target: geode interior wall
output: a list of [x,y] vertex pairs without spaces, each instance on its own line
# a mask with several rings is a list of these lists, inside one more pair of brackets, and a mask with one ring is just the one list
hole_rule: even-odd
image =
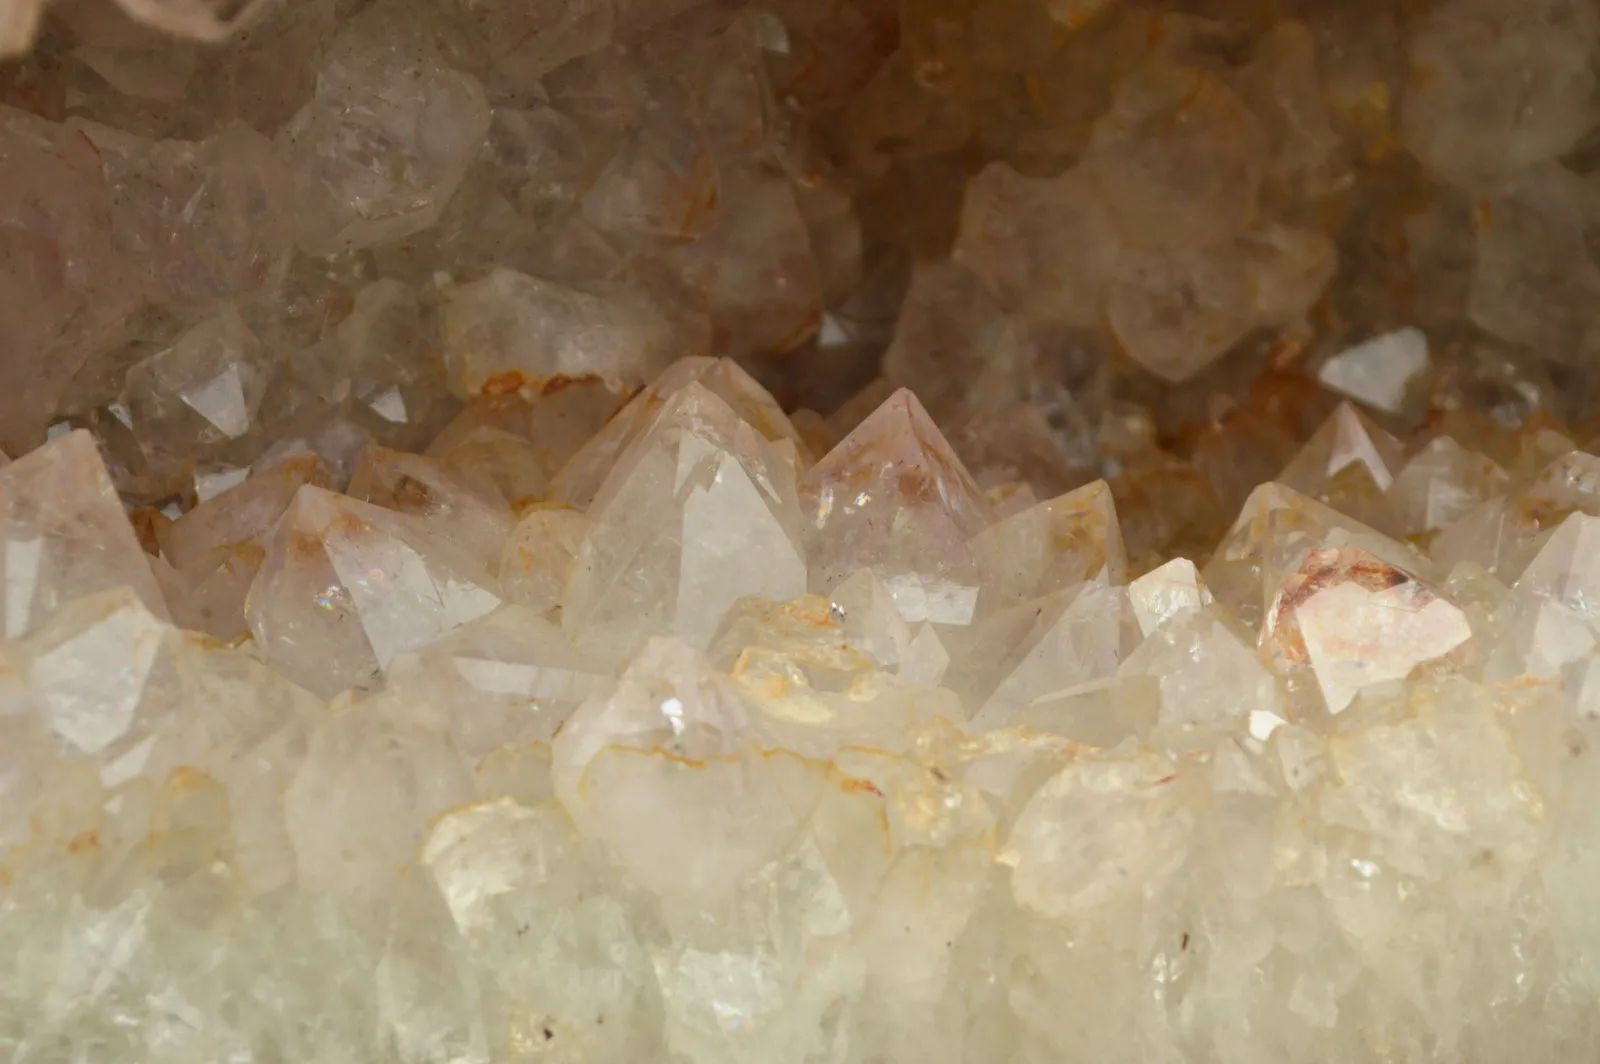
[[1600,343],[1599,7],[1589,0],[60,0],[0,0],[0,341],[0,704],[0,1047],[15,1064],[170,1061],[640,1064],[969,1064],[1087,1062],[1570,1064],[1600,1053],[1600,457],[1593,457]]

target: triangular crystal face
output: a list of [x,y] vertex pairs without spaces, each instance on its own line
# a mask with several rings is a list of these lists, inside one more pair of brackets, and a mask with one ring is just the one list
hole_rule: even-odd
[[872,569],[887,584],[903,617],[910,623],[926,620],[957,625],[970,623],[975,613],[981,580],[972,540],[988,526],[992,515],[986,499],[914,395],[903,388],[892,395],[800,480],[800,494],[807,530],[811,589],[825,595],[857,570]]
[[1537,553],[1523,571],[1513,588],[1516,593],[1531,593],[1548,600],[1560,603],[1592,624],[1600,624],[1600,518],[1577,512],[1570,515],[1545,538]]
[[1399,414],[1403,409],[1409,383],[1427,369],[1429,363],[1428,340],[1420,329],[1408,327],[1378,336],[1340,352],[1322,364],[1317,377],[1328,389],[1391,414]]
[[774,398],[736,363],[728,359],[693,357],[676,362],[631,400],[600,431],[589,439],[551,481],[548,494],[550,501],[583,509],[589,506],[618,457],[652,426],[668,399],[691,384],[697,384],[725,402],[737,416],[771,442],[790,441],[803,460],[809,453],[806,444]]
[[891,668],[903,663],[912,639],[912,633],[895,604],[891,591],[874,572],[864,570],[847,579],[834,590],[830,597],[830,610],[852,645],[867,653],[880,667]]
[[399,652],[420,647],[458,626],[490,612],[500,604],[484,566],[451,543],[431,538],[415,519],[308,485],[300,490],[269,541],[266,558],[250,592],[245,611],[255,640],[268,664],[325,698],[347,687],[368,684]]
[[83,595],[125,586],[133,589],[148,611],[163,621],[168,616],[161,592],[117,495],[91,433],[79,429],[54,440],[0,470],[0,572],[5,583],[0,602],[0,636],[11,640],[33,631],[68,602]]
[[1263,623],[1259,644],[1277,663],[1280,673],[1288,674],[1297,667],[1311,670],[1327,711],[1336,714],[1345,710],[1364,687],[1405,678],[1423,665],[1437,671],[1463,659],[1473,635],[1465,614],[1440,591],[1414,574],[1358,547],[1312,549],[1281,581]]
[[724,614],[739,598],[752,595],[782,601],[804,593],[806,574],[792,464],[720,398],[698,383],[691,383],[669,397],[646,431],[623,452],[588,510],[589,530],[572,568],[562,606],[562,625],[580,648],[606,661],[621,661],[651,635],[673,635],[702,648],[708,644]]
[[1504,490],[1508,481],[1507,475],[1492,459],[1463,447],[1451,437],[1440,435],[1422,447],[1400,469],[1387,493],[1388,500],[1404,534],[1409,537],[1424,537],[1451,523]]
[[1168,622],[1187,613],[1209,605],[1213,600],[1210,590],[1201,579],[1193,562],[1183,558],[1175,558],[1131,582],[1128,589],[1132,607],[1142,633],[1147,637]]
[[548,743],[577,705],[592,695],[609,691],[614,682],[609,672],[580,657],[555,624],[520,606],[508,604],[447,634],[418,651],[398,654],[390,669],[390,697],[407,703],[409,715],[448,731],[464,754],[477,759],[507,744]]
[[46,729],[58,739],[66,756],[101,761],[103,782],[112,786],[138,771],[119,773],[112,763],[138,743],[130,741],[156,660],[163,653],[168,636],[176,634],[125,589],[117,589],[76,600],[57,614],[30,642],[27,652],[29,686]]
[[310,484],[325,488],[331,486],[329,474],[317,455],[308,453],[293,456],[270,468],[250,476],[241,483],[201,503],[175,520],[161,538],[162,552],[175,566],[183,569],[217,548],[260,541],[269,533],[302,486]]
[[1404,459],[1404,447],[1396,438],[1381,428],[1350,402],[1341,402],[1307,442],[1278,478],[1279,482],[1308,493],[1315,490],[1347,466],[1358,463],[1364,466],[1380,489],[1387,490]]
[[129,588],[119,588],[74,600],[26,640],[13,644],[38,734],[49,739],[52,763],[78,763],[92,768],[105,788],[116,788],[140,778],[155,786],[202,773],[226,785],[232,810],[232,859],[254,890],[270,889],[294,874],[282,823],[281,795],[303,747],[305,731],[323,703],[245,654],[172,628],[150,613]]
[[1000,609],[1095,578],[1116,586],[1126,579],[1127,561],[1111,492],[1105,481],[1097,481],[1069,493],[1037,504],[1000,521],[979,534],[972,543],[983,579],[981,610]]
[[1379,528],[1396,523],[1384,499],[1405,459],[1403,445],[1348,402],[1340,403],[1278,477],[1277,482],[1320,500]]
[[1538,548],[1539,537],[1576,511],[1600,517],[1600,458],[1574,450],[1553,460],[1531,479],[1511,493],[1492,498],[1442,528],[1430,544],[1430,554],[1442,570],[1464,562],[1475,562],[1494,572],[1503,582],[1515,582]]
[[1150,635],[1122,664],[1119,677],[1146,677],[1158,687],[1160,704],[1157,719],[1160,723],[1226,726],[1259,713],[1282,719],[1282,700],[1276,680],[1251,647],[1233,633],[1217,611],[1203,606],[1186,610]]
[[732,681],[715,670],[707,657],[673,638],[650,639],[624,670],[613,688],[585,701],[556,736],[552,749],[557,791],[564,802],[577,798],[583,771],[609,745],[648,751],[660,750],[685,759],[700,760],[735,754],[753,738],[751,712]]
[[984,619],[966,629],[950,632],[953,664],[941,681],[960,696],[972,713],[967,727],[975,731],[1005,727],[1019,710],[1043,696],[1115,675],[1121,661],[1139,644],[1139,631],[1124,589],[1092,581],[1065,592],[1057,592]]
[[434,459],[378,447],[367,447],[348,488],[349,496],[415,517],[434,536],[452,542],[478,560],[491,572],[498,566],[501,551],[515,524],[506,501],[474,491]]
[[1433,568],[1423,555],[1342,513],[1283,485],[1269,482],[1252,491],[1237,520],[1203,571],[1204,582],[1222,604],[1250,630],[1259,627],[1284,575],[1294,569],[1310,550],[1319,547],[1358,547],[1406,571],[1431,576]]
[[178,338],[172,346],[134,365],[127,373],[124,394],[134,430],[147,457],[164,468],[177,468],[188,458],[216,459],[249,453],[232,445],[260,432],[260,411],[275,371],[270,351],[236,312],[231,310],[198,324]]

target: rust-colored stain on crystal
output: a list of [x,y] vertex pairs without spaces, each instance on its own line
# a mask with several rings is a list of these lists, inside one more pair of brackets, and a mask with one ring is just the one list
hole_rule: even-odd
[[87,855],[99,852],[102,846],[97,829],[89,829],[75,835],[68,843],[67,848],[68,852],[75,855]]
[[1363,550],[1355,549],[1315,549],[1310,552],[1300,569],[1285,578],[1264,620],[1260,640],[1263,646],[1276,639],[1280,648],[1290,660],[1304,663],[1309,657],[1295,612],[1323,589],[1351,582],[1370,592],[1379,592],[1410,583],[1417,583],[1415,577]]

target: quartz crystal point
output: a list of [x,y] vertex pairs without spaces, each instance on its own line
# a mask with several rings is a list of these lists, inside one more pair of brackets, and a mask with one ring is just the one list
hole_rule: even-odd
[[290,361],[300,384],[326,402],[344,404],[361,428],[379,440],[415,446],[423,442],[425,432],[437,426],[446,398],[446,380],[439,358],[438,324],[431,302],[418,290],[392,278],[366,284],[355,293],[353,308],[334,330]]
[[1070,493],[1028,508],[994,523],[971,541],[983,581],[981,608],[987,610],[1005,607],[1093,579],[1116,586],[1126,581],[1127,563],[1111,492],[1101,480]]
[[1417,451],[1398,471],[1387,493],[1389,502],[1406,534],[1415,536],[1431,533],[1448,525],[1505,490],[1509,477],[1492,459],[1464,448],[1449,436],[1437,436]]
[[0,449],[0,696],[0,1054],[17,1064],[188,1061],[440,1064],[1576,1064],[1600,1047],[1600,430],[1598,9],[1593,0],[1193,0],[0,0]]
[[322,254],[377,245],[415,234],[437,221],[489,127],[490,112],[481,86],[470,76],[448,66],[428,43],[396,39],[387,24],[399,3],[384,3],[366,12],[335,40],[319,73],[315,95],[278,134],[277,143],[293,177],[299,244],[307,253]]
[[1150,635],[1119,665],[1118,677],[1146,677],[1159,691],[1158,723],[1236,727],[1242,720],[1251,734],[1264,738],[1285,713],[1277,679],[1217,610],[1206,606],[1198,606],[1182,611]]
[[[1582,235],[1592,193],[1579,177],[1554,165],[1516,174],[1499,183],[1481,206],[1482,217],[1477,232],[1477,255],[1468,308],[1473,321],[1490,334],[1512,343],[1542,348],[1563,361],[1579,361],[1600,349],[1600,341],[1581,308],[1600,293],[1600,272]],[[1600,17],[1589,11],[1588,18],[1596,19],[1595,32],[1600,35]]]
[[[578,823],[596,831],[646,887],[689,901],[714,901],[781,853],[799,826],[800,811],[790,808],[783,784],[785,762],[764,760],[752,747],[752,716],[737,691],[691,648],[668,639],[650,640],[621,677],[614,693],[587,701],[568,722],[553,748],[556,793]],[[696,838],[705,861],[680,860],[686,832]]]
[[505,500],[477,493],[432,459],[368,446],[347,490],[351,497],[415,517],[432,537],[450,542],[480,562],[485,570],[492,573],[497,569],[503,545],[513,526],[513,517]]
[[973,713],[968,724],[975,730],[985,730],[1002,726],[1021,708],[1043,696],[1114,675],[1120,663],[1138,643],[1139,629],[1124,589],[1092,581],[1027,602],[986,619],[954,636],[963,667],[949,671],[943,681],[960,695]]
[[251,629],[266,661],[315,692],[328,697],[346,687],[367,684],[403,650],[413,649],[499,606],[485,565],[452,544],[429,536],[422,521],[338,495],[308,484],[299,490],[271,536],[261,570],[252,586],[246,608]]
[[1440,529],[1429,550],[1441,567],[1473,561],[1496,573],[1504,581],[1515,581],[1536,550],[1541,533],[1547,533],[1566,516],[1576,511],[1600,517],[1600,459],[1580,451],[1569,451],[1511,490],[1494,495]]
[[786,353],[798,347],[819,328],[823,309],[821,283],[805,224],[790,181],[749,165],[724,171],[721,193],[724,205],[714,225],[701,238],[676,254],[685,282],[706,295],[717,354]]
[[4,569],[3,629],[7,638],[16,639],[38,628],[67,603],[83,595],[124,587],[132,589],[152,617],[164,621],[167,615],[162,595],[126,518],[92,437],[81,429],[62,436],[0,470],[0,503],[3,507],[3,543],[0,548]]
[[1095,126],[1088,159],[1092,174],[1122,232],[1139,243],[1191,247],[1223,241],[1243,231],[1255,218],[1258,196],[1266,165],[1264,138],[1253,116],[1224,81],[1203,68],[1178,65],[1158,57],[1140,66],[1120,83],[1111,107]]
[[578,654],[556,625],[522,607],[510,603],[414,651],[405,652],[393,662],[394,687],[411,717],[434,723],[451,734],[464,754],[477,759],[496,751],[552,741],[574,709],[589,696],[609,690],[614,681],[609,669]]
[[652,635],[675,633],[699,646],[706,646],[725,612],[738,599],[751,594],[783,601],[805,591],[805,558],[801,544],[800,512],[792,464],[715,394],[693,382],[667,398],[647,430],[622,453],[587,511],[587,533],[575,557],[562,602],[562,624],[580,646],[615,660]]
[[169,627],[124,587],[75,600],[28,640],[27,711],[36,715],[53,754],[35,750],[41,764],[90,766],[108,791],[138,780],[169,788],[191,786],[209,776],[228,788],[234,801],[232,853],[253,890],[264,891],[283,885],[294,873],[283,821],[282,792],[303,753],[306,731],[321,711],[321,702],[242,653],[226,650]]
[[902,614],[910,622],[926,620],[957,625],[969,623],[978,604],[980,580],[972,539],[990,522],[989,506],[918,400],[907,390],[897,391],[805,475],[800,484],[801,503],[807,525],[810,586],[820,593],[828,592],[857,570],[872,569],[887,583]]
[[1287,672],[1294,664],[1309,667],[1330,713],[1343,712],[1362,689],[1377,683],[1405,679],[1418,669],[1446,670],[1465,661],[1473,634],[1465,614],[1433,587],[1360,548],[1320,549],[1311,550],[1297,569],[1285,576],[1270,606],[1261,633],[1261,644],[1280,659],[1280,668]]
[[1386,503],[1385,493],[1391,488],[1405,458],[1403,445],[1348,403],[1341,403],[1289,464],[1276,476],[1276,482],[1328,503],[1340,511],[1386,531],[1395,531],[1397,520]]
[[521,89],[537,83],[537,79],[570,60],[595,52],[610,42],[614,18],[612,0],[578,0],[570,2],[528,4],[514,0],[456,0],[488,45],[496,81]]
[[1236,522],[1203,571],[1207,587],[1247,626],[1254,627],[1263,621],[1284,575],[1293,571],[1310,552],[1319,548],[1357,547],[1406,572],[1430,576],[1433,568],[1427,558],[1407,545],[1397,542],[1321,503],[1279,484],[1265,484],[1253,491]]
[[550,501],[581,508],[588,508],[616,459],[654,423],[664,403],[678,392],[696,383],[719,398],[741,419],[768,440],[794,454],[797,461],[809,457],[809,450],[794,426],[770,393],[733,360],[702,358],[680,359],[631,399],[621,411],[580,446],[550,484]]
[[229,310],[186,331],[169,347],[134,365],[127,374],[123,388],[128,411],[147,457],[164,470],[181,468],[186,458],[212,462],[254,458],[252,444],[259,449],[260,414],[277,366],[263,343],[236,312]]
[[181,568],[192,564],[214,549],[244,544],[262,544],[303,485],[310,484],[324,488],[330,487],[328,473],[314,453],[292,456],[271,468],[248,477],[245,481],[184,513],[158,536],[162,553],[173,564]]
[[1193,376],[1243,337],[1252,325],[1251,282],[1241,257],[1231,248],[1225,247],[1139,249],[1122,257],[1107,297],[1107,315],[1114,337],[1131,358],[1164,380],[1181,381]]
[[1106,270],[1117,243],[1089,174],[1083,169],[1072,170],[1050,181],[1024,177],[1005,164],[993,164],[967,182],[959,230],[952,257],[987,282],[1004,307],[1034,319],[1088,325],[1097,322]]
[[1142,633],[1146,638],[1167,622],[1186,613],[1212,604],[1213,598],[1192,561],[1178,557],[1131,582],[1128,587],[1131,604]]

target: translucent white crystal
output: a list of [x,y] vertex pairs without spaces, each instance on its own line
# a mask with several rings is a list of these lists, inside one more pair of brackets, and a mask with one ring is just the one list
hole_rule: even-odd
[[1399,413],[1403,406],[1408,384],[1429,365],[1427,336],[1416,328],[1406,328],[1379,336],[1344,350],[1326,361],[1318,371],[1318,379],[1329,388],[1374,408],[1391,413]]
[[979,578],[970,540],[988,523],[988,505],[916,398],[904,390],[897,392],[804,476],[799,487],[807,527],[812,589],[826,593],[858,569],[872,568],[887,583],[903,616],[909,621],[931,620],[951,625],[971,621],[979,594]]
[[[415,861],[425,826],[446,809],[470,802],[475,792],[470,771],[447,737],[384,713],[379,702],[351,706],[329,718],[313,733],[306,755],[284,797],[286,822],[298,861],[301,883],[308,889],[339,891],[370,899],[382,896],[395,872]],[[340,816],[327,815],[334,808],[343,810]]]
[[1118,585],[1125,580],[1127,561],[1109,487],[1101,480],[1066,495],[1032,506],[991,525],[972,540],[983,578],[982,602],[985,609],[999,609],[1092,579]]
[[0,470],[0,563],[4,573],[3,626],[6,638],[15,639],[35,630],[67,602],[87,594],[122,587],[131,588],[155,618],[167,617],[162,596],[122,510],[92,437],[81,429],[61,437]]
[[648,635],[675,633],[698,645],[706,646],[727,609],[747,594],[783,600],[804,592],[806,576],[793,466],[722,400],[698,384],[689,384],[666,401],[647,430],[619,458],[588,511],[587,533],[575,557],[562,604],[562,624],[576,641],[613,659],[627,654]]
[[246,609],[252,632],[267,661],[325,697],[345,687],[370,681],[374,670],[387,667],[397,653],[419,646],[499,606],[484,565],[446,541],[432,539],[417,520],[307,485],[300,489],[272,535],[260,573],[252,587]]
[[1159,689],[1160,707],[1158,717],[1160,722],[1214,725],[1235,724],[1256,714],[1282,715],[1283,705],[1276,677],[1258,659],[1252,648],[1239,638],[1213,609],[1197,608],[1184,611],[1145,640],[1119,667],[1119,676],[1147,676]]
[[1454,655],[1458,660],[1474,635],[1463,611],[1422,580],[1357,547],[1340,550],[1313,549],[1295,571],[1287,575],[1269,610],[1261,641],[1287,659],[1307,661],[1331,713],[1342,712],[1363,687],[1409,676],[1415,670]]
[[1142,632],[1147,637],[1169,620],[1210,604],[1212,598],[1192,561],[1180,558],[1168,562],[1131,582],[1128,589],[1131,604]]
[[799,433],[768,391],[732,360],[690,357],[675,362],[575,451],[554,479],[549,492],[552,501],[579,507],[589,507],[607,473],[620,455],[651,424],[661,404],[672,395],[696,382],[726,403],[740,418],[771,442],[793,444],[798,457],[810,454]]
[[300,246],[310,253],[321,254],[393,241],[423,230],[438,219],[489,126],[490,114],[481,85],[471,77],[446,65],[430,46],[389,39],[383,22],[392,15],[381,6],[347,29],[334,42],[317,78],[316,94],[277,135],[278,148],[292,171]]
[[19,1064],[171,1061],[636,1064],[1587,1062],[1600,1042],[1600,585],[1600,460],[1592,456],[1596,13],[1589,0],[1160,4],[1081,0],[83,0],[0,2],[0,52],[37,42],[0,71],[0,371],[0,694],[0,1043]]
[[1388,491],[1388,498],[1405,530],[1414,533],[1431,532],[1450,524],[1504,489],[1508,482],[1507,474],[1488,457],[1466,450],[1449,436],[1439,436],[1417,451],[1397,473]]

